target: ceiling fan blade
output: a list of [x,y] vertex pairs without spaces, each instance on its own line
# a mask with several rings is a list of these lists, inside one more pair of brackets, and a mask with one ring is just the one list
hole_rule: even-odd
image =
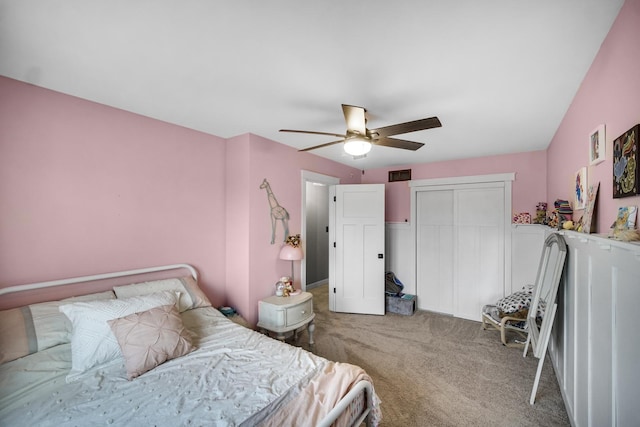
[[342,104],[343,112],[347,126],[347,133],[356,133],[362,135],[367,135],[366,124],[366,119],[365,115],[366,111],[363,107],[352,106],[350,105]]
[[336,141],[335,141],[319,145],[303,149],[298,150],[299,152],[303,152],[312,150],[329,146],[344,142],[344,139]]
[[297,133],[312,134],[321,135],[334,136],[344,138],[346,138],[346,135],[342,134],[333,133],[325,132],[311,131],[299,130],[281,129],[278,131],[282,132]]
[[382,137],[371,142],[376,145],[385,146],[395,148],[405,149],[414,151],[420,148],[426,144],[422,143],[405,140],[393,138]]
[[423,119],[407,122],[370,130],[370,134],[376,134],[380,137],[384,137],[412,132],[434,128],[443,126],[437,117],[432,117]]

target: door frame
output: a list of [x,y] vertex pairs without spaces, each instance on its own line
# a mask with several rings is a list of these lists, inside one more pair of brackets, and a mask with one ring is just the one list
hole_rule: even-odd
[[[326,185],[328,186],[340,184],[340,178],[335,177],[305,170],[301,170],[301,233],[301,242],[303,251],[303,255],[307,253],[306,248],[306,233],[307,213],[306,204],[307,200],[306,183],[317,183]],[[306,292],[307,287],[306,278],[306,256],[301,260],[300,273],[300,285],[302,290]],[[326,203],[330,203],[328,199]]]
[[504,236],[505,240],[504,245],[504,285],[503,294],[510,293],[511,287],[511,254],[512,246],[511,242],[512,200],[512,183],[515,179],[515,173],[505,173],[503,174],[495,174],[455,177],[414,180],[409,181],[411,196],[410,204],[411,208],[410,216],[411,236],[411,244],[412,273],[417,291],[418,287],[417,268],[417,231],[416,227],[417,217],[417,193],[420,191],[428,191],[436,187],[449,186],[454,189],[458,186],[470,184],[494,183],[499,182],[504,183]]

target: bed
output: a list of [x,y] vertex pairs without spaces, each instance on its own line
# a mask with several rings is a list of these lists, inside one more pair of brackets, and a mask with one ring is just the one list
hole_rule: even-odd
[[213,307],[197,285],[197,272],[188,264],[166,266],[75,278],[0,289],[0,295],[36,289],[165,271],[189,271],[188,275],[139,282],[135,281],[107,290],[69,299],[33,304],[0,312],[0,425],[60,426],[119,425],[194,426],[272,426],[295,425],[339,426],[377,425],[381,418],[379,401],[370,378],[362,368],[345,363],[333,362],[234,323]]

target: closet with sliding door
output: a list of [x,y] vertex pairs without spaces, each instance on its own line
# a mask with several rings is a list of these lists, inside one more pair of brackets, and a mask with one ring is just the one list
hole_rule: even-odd
[[505,295],[505,291],[511,289],[511,185],[515,174],[488,175],[411,181],[412,231],[415,245],[416,287],[418,308],[478,321],[483,305],[492,303]]

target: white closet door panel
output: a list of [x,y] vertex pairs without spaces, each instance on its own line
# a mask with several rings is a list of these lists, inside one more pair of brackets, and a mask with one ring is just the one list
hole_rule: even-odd
[[457,216],[456,224],[460,226],[479,226],[498,227],[503,225],[504,187],[493,187],[491,188],[479,188],[456,190]]
[[425,191],[417,193],[417,211],[419,223],[426,225],[447,225],[452,226],[454,222],[453,199],[453,190],[439,190],[437,191]]
[[455,316],[477,321],[481,320],[481,312],[482,306],[496,301],[503,296],[503,279],[504,275],[503,262],[503,244],[495,228],[485,227],[479,227],[463,226],[458,228],[457,235],[457,270],[456,285],[454,289],[454,299],[456,303],[454,312]]
[[453,314],[458,317],[479,321],[482,306],[494,302],[504,296],[505,274],[505,189],[504,183],[486,183],[453,186],[448,188],[434,188],[416,193],[416,267],[418,308]]
[[436,226],[422,225],[418,230],[419,253],[423,254],[417,266],[418,276],[418,309],[435,311],[453,315],[453,266],[454,262],[453,245],[453,226]]
[[418,303],[418,308],[450,314],[453,314],[453,270],[454,260],[453,219],[453,191],[449,190],[421,192],[417,194],[417,252],[419,256],[416,268]]
[[504,296],[504,222],[503,217],[504,191],[501,187],[467,190],[456,190],[455,195],[457,232],[456,245],[456,273],[454,291],[454,316],[479,321],[482,306],[493,302]]

